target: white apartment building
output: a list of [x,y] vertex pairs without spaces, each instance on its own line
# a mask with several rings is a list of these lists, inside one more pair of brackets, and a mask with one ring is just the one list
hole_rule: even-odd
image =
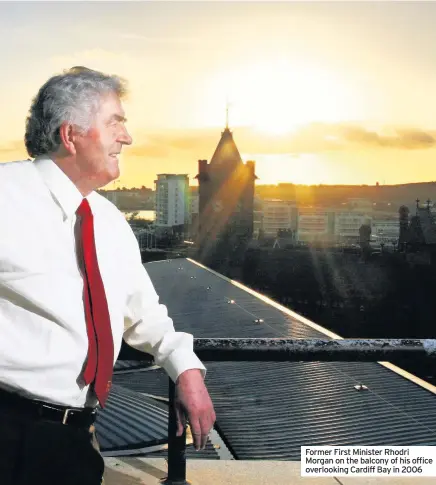
[[314,208],[303,208],[299,210],[298,217],[298,221],[297,240],[303,242],[324,241],[328,239],[331,234],[331,227],[329,214],[331,213],[326,210]]
[[362,225],[367,224],[371,225],[371,219],[365,214],[361,212],[345,212],[336,212],[335,217],[335,236],[339,242],[345,242],[354,240],[357,242],[359,239],[359,230]]
[[155,224],[156,228],[170,228],[183,225],[189,223],[189,207],[188,203],[189,197],[189,179],[187,174],[158,174],[155,181],[156,195],[156,211]]
[[266,237],[275,238],[279,229],[294,229],[296,225],[297,211],[295,202],[276,199],[264,199],[262,202],[262,207],[261,211],[255,211],[254,218],[254,234],[257,234],[261,229]]
[[381,219],[372,221],[372,225],[371,240],[377,243],[390,243],[397,242],[399,238],[400,229],[399,218],[395,219]]
[[[303,242],[314,242],[318,241],[348,243],[354,242],[358,244],[360,235],[359,231],[362,225],[368,225],[372,228],[371,241],[390,243],[394,240],[398,240],[399,234],[399,219],[375,219],[369,214],[370,202],[365,199],[349,199],[357,204],[349,210],[339,210],[331,208],[309,207],[298,207],[294,201],[287,201],[276,199],[266,199],[258,202],[258,206],[254,213],[254,238],[262,230],[264,235],[269,238],[276,238],[279,229],[290,229],[294,232],[296,241]],[[362,207],[362,211],[357,210],[358,204]]]

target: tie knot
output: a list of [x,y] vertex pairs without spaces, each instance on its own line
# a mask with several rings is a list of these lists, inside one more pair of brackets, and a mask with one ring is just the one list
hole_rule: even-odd
[[87,216],[92,215],[92,213],[88,200],[85,198],[84,198],[81,203],[79,207],[76,212],[77,214],[83,217]]

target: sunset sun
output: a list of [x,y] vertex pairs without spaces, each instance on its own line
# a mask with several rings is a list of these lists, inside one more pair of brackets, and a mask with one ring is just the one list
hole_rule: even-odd
[[348,119],[355,113],[359,103],[359,99],[339,74],[320,65],[312,65],[305,62],[280,59],[244,65],[215,77],[213,84],[226,89],[226,96],[230,101],[230,116],[231,124],[249,126],[266,134],[281,135],[292,132],[300,126],[313,122],[335,123]]

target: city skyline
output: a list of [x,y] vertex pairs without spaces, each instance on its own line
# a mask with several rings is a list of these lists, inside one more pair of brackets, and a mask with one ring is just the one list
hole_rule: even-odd
[[10,47],[0,52],[0,61],[7,67],[0,81],[0,92],[3,115],[0,121],[0,161],[28,158],[23,141],[24,124],[31,100],[39,87],[50,76],[74,65],[81,65],[126,77],[131,93],[125,104],[128,126],[135,143],[124,149],[119,186],[152,187],[157,173],[187,173],[192,181],[197,173],[198,159],[210,159],[226,122],[226,106],[229,105],[229,124],[243,160],[255,160],[259,184],[286,182],[312,184],[392,184],[435,180],[436,98],[432,96],[436,78],[435,30],[436,4],[409,2],[318,3],[202,2],[73,2],[1,2],[0,13],[4,26],[0,34],[1,43]]

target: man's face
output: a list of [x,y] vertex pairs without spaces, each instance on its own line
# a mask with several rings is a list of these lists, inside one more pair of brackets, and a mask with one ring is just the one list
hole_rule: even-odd
[[78,136],[76,140],[76,162],[81,172],[95,188],[103,187],[112,181],[118,178],[120,174],[118,158],[123,145],[130,145],[132,140],[125,126],[125,114],[118,96],[114,93],[110,93],[101,98],[100,108],[89,131],[83,135]]

